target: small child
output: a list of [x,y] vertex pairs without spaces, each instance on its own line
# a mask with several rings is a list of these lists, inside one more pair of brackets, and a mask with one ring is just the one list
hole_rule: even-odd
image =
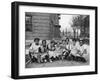
[[40,39],[39,38],[35,38],[34,40],[34,44],[33,42],[29,49],[29,55],[31,59],[31,60],[35,62],[36,60],[39,64],[40,62],[40,57],[39,50],[40,44],[39,43]]
[[62,50],[60,46],[60,45],[59,41],[55,46],[55,51],[54,51],[56,59],[56,60],[60,60],[62,56]]
[[54,54],[55,48],[55,41],[52,40],[48,46],[48,52],[50,60],[50,62],[54,61],[55,59],[55,52]]
[[63,46],[62,59],[63,61],[63,59],[67,59],[70,53],[70,49],[71,49],[70,45],[69,40],[67,37],[64,44],[64,41],[62,45]]
[[88,53],[89,49],[88,50],[88,45],[82,43],[84,42],[81,40],[80,41],[80,48],[77,50],[79,50],[79,54],[78,52],[79,56],[77,58],[80,60],[78,61],[85,62],[89,59],[85,58],[88,57]]
[[39,51],[41,54],[41,62],[45,62],[49,61],[48,50],[47,44],[46,40],[42,40],[42,43],[40,49],[39,47]]

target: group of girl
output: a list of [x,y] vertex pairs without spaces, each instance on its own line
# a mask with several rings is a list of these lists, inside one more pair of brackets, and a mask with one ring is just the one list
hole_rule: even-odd
[[39,38],[35,38],[34,41],[34,43],[32,43],[29,49],[29,55],[32,62],[42,63],[49,62],[53,62],[59,60],[63,60],[74,61],[83,62],[87,62],[88,59],[86,58],[89,54],[89,52],[88,45],[83,44],[83,41],[81,40],[76,41],[75,39],[72,40],[67,38],[63,40],[59,41],[51,40],[49,44],[48,42],[48,45],[46,40],[42,40],[42,44],[38,43],[40,42],[40,39]]

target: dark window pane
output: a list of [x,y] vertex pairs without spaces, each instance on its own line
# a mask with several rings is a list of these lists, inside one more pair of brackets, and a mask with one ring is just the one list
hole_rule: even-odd
[[25,23],[26,31],[32,31],[32,16],[30,15],[26,15],[25,18]]

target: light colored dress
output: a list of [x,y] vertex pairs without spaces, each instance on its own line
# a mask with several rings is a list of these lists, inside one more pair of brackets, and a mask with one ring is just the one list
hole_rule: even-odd
[[60,47],[56,47],[56,50],[54,51],[55,55],[55,57],[57,57],[61,55],[62,55],[62,49]]
[[89,60],[89,54],[90,50],[89,49],[89,45],[85,44],[84,43],[81,47],[80,45],[80,51],[82,55],[82,57],[83,57],[87,60]]
[[39,51],[39,49],[40,45],[36,45],[35,43],[32,43],[31,48],[30,46],[29,50],[32,54],[33,56],[37,58]]
[[55,58],[56,56],[54,50],[55,52],[55,46],[51,46],[49,43],[48,47],[49,51],[48,52],[50,58],[53,57]]
[[71,48],[71,54],[75,56],[77,56],[77,49],[76,45],[72,45]]

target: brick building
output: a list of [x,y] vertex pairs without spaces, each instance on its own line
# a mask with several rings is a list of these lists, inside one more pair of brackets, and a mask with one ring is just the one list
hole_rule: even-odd
[[51,40],[52,39],[59,39],[60,37],[60,27],[59,23],[60,15],[59,14],[55,14],[43,13],[38,13],[26,12],[25,15],[25,25],[26,29],[25,38],[27,40],[32,40],[36,37],[40,38],[41,39]]

